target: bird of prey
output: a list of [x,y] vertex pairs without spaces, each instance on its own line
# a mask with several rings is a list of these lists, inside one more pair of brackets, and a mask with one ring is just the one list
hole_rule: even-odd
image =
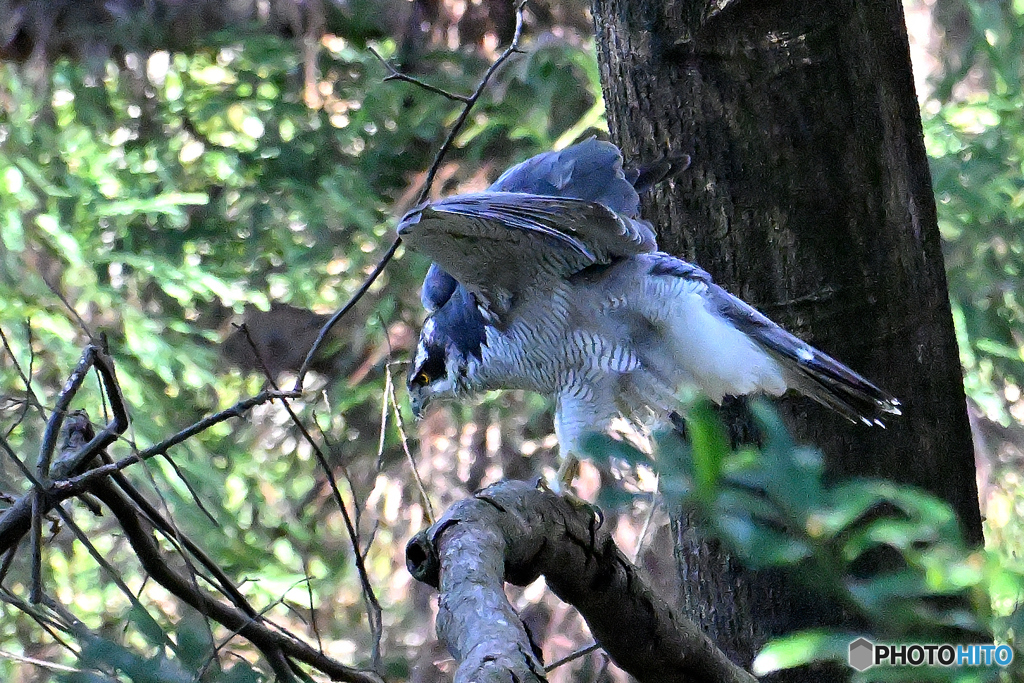
[[562,150],[540,154],[508,170],[487,191],[453,196],[414,208],[402,218],[397,231],[408,247],[432,259],[420,296],[427,313],[408,382],[413,411],[419,416],[428,400],[496,389],[527,389],[555,397],[555,430],[563,460],[562,477],[579,452],[583,434],[605,430],[618,415],[643,422],[647,416],[668,417],[677,406],[680,388],[694,387],[718,403],[725,397],[761,393],[778,396],[792,389],[828,406],[854,422],[880,426],[886,414],[899,415],[899,401],[854,371],[795,337],[719,286],[701,268],[658,250],[652,226],[640,217],[638,188],[657,180],[659,175],[625,170],[616,146],[593,138]]

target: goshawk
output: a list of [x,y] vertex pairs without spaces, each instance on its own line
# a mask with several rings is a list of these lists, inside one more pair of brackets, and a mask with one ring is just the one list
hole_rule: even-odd
[[668,416],[677,406],[681,387],[696,388],[715,401],[759,392],[776,396],[793,389],[835,410],[852,421],[881,426],[885,414],[899,415],[899,402],[859,374],[780,328],[758,311],[714,284],[705,270],[658,250],[651,224],[640,218],[637,187],[652,180],[647,174],[623,170],[622,157],[614,145],[593,139],[562,150],[540,154],[508,170],[487,191],[453,196],[414,208],[403,217],[397,229],[405,244],[434,261],[423,284],[422,301],[427,313],[408,383],[413,409],[419,416],[428,400],[496,389],[527,389],[555,397],[555,428],[563,460],[576,457],[584,433],[603,430],[620,414],[632,420]]

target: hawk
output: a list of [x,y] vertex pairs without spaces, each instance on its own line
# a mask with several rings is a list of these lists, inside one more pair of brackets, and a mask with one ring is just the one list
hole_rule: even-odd
[[562,150],[540,154],[506,171],[487,191],[453,196],[414,208],[402,218],[397,231],[407,246],[433,260],[420,295],[426,314],[408,383],[413,411],[419,416],[429,400],[497,389],[528,389],[555,398],[555,428],[563,463],[560,476],[571,470],[584,433],[605,430],[618,415],[635,421],[672,415],[681,387],[695,388],[718,403],[725,397],[762,393],[776,397],[792,389],[828,406],[854,422],[879,426],[886,415],[900,415],[899,401],[846,366],[790,334],[749,305],[720,288],[701,268],[658,250],[652,226],[639,216],[639,191],[664,175],[624,170],[621,154],[616,146],[593,138]]

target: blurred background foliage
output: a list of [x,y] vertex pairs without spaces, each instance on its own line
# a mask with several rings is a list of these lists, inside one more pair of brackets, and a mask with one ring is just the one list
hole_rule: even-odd
[[[107,337],[133,419],[128,439],[110,448],[116,457],[147,446],[259,390],[266,369],[287,384],[324,320],[353,293],[393,238],[392,219],[410,206],[460,105],[406,83],[383,81],[388,71],[367,49],[373,47],[394,66],[452,92],[468,94],[512,34],[513,12],[506,0],[350,0],[174,3],[121,0],[43,3],[0,0],[0,332],[0,431],[25,462],[32,463],[44,428],[35,404],[46,413],[89,338]],[[1018,0],[908,0],[907,9],[955,316],[976,437],[988,536],[1002,566],[1019,566],[1023,527],[1024,401],[1023,181],[1024,100],[1021,93],[1024,4]],[[343,522],[310,452],[280,405],[266,405],[198,436],[128,475],[239,582],[254,605],[348,664],[367,665],[371,642]],[[334,333],[297,408],[342,479],[385,615],[383,658],[389,680],[437,681],[448,667],[433,640],[430,593],[412,582],[402,567],[403,542],[423,525],[428,510],[416,491],[385,394],[388,371],[401,386],[407,357],[421,318],[417,287],[427,264],[400,250],[397,259]],[[85,626],[68,637],[79,658],[14,602],[25,597],[28,565],[19,558],[4,579],[0,608],[0,679],[21,682],[66,676],[74,680],[111,680],[98,672],[116,670],[129,680],[192,680],[210,651],[207,624],[145,578],[111,521],[74,506],[76,519],[149,612],[143,616],[65,527],[53,525],[44,556],[46,586]],[[524,49],[498,73],[440,170],[434,194],[480,189],[514,161],[604,129],[604,113],[586,3],[579,0],[536,1],[527,8]],[[439,409],[418,426],[417,462],[435,510],[502,476],[529,477],[551,467],[554,441],[543,399],[511,392],[476,405]],[[604,471],[585,469],[583,491],[615,476],[623,491],[644,491],[608,514],[623,547],[636,550],[667,593],[675,583],[666,516],[652,508],[653,473],[646,466]],[[514,594],[551,662],[588,640],[578,617],[534,586]],[[247,681],[264,669],[245,642],[234,639],[215,676]],[[623,679],[599,654],[554,671],[552,680]],[[12,462],[0,457],[0,493],[17,497],[28,485]],[[92,381],[75,402],[99,424],[105,420],[97,381]]]

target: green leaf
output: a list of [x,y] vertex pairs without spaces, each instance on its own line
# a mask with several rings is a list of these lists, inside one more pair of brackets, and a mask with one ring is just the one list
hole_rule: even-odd
[[208,204],[210,198],[204,193],[185,193],[173,192],[159,195],[149,198],[129,199],[97,204],[95,208],[96,215],[109,217],[120,216],[130,216],[146,213],[172,213],[185,206],[199,206]]
[[753,673],[758,676],[763,676],[773,672],[825,661],[847,662],[849,654],[849,644],[857,639],[859,635],[823,630],[806,630],[782,637],[774,638],[767,643],[756,656],[752,666]]
[[128,611],[127,615],[127,619],[132,622],[149,643],[160,648],[171,644],[169,638],[164,630],[150,614],[145,608],[138,604],[134,604]]
[[594,459],[605,463],[612,458],[620,459],[633,466],[640,464],[647,464],[651,461],[648,455],[623,439],[617,439],[603,433],[593,432],[584,435],[581,441],[581,447],[584,453]]
[[694,477],[697,488],[698,495],[714,497],[722,472],[723,463],[730,452],[728,439],[717,413],[710,401],[703,399],[695,403],[688,412],[687,427],[689,439],[692,446],[692,456],[694,468]]

